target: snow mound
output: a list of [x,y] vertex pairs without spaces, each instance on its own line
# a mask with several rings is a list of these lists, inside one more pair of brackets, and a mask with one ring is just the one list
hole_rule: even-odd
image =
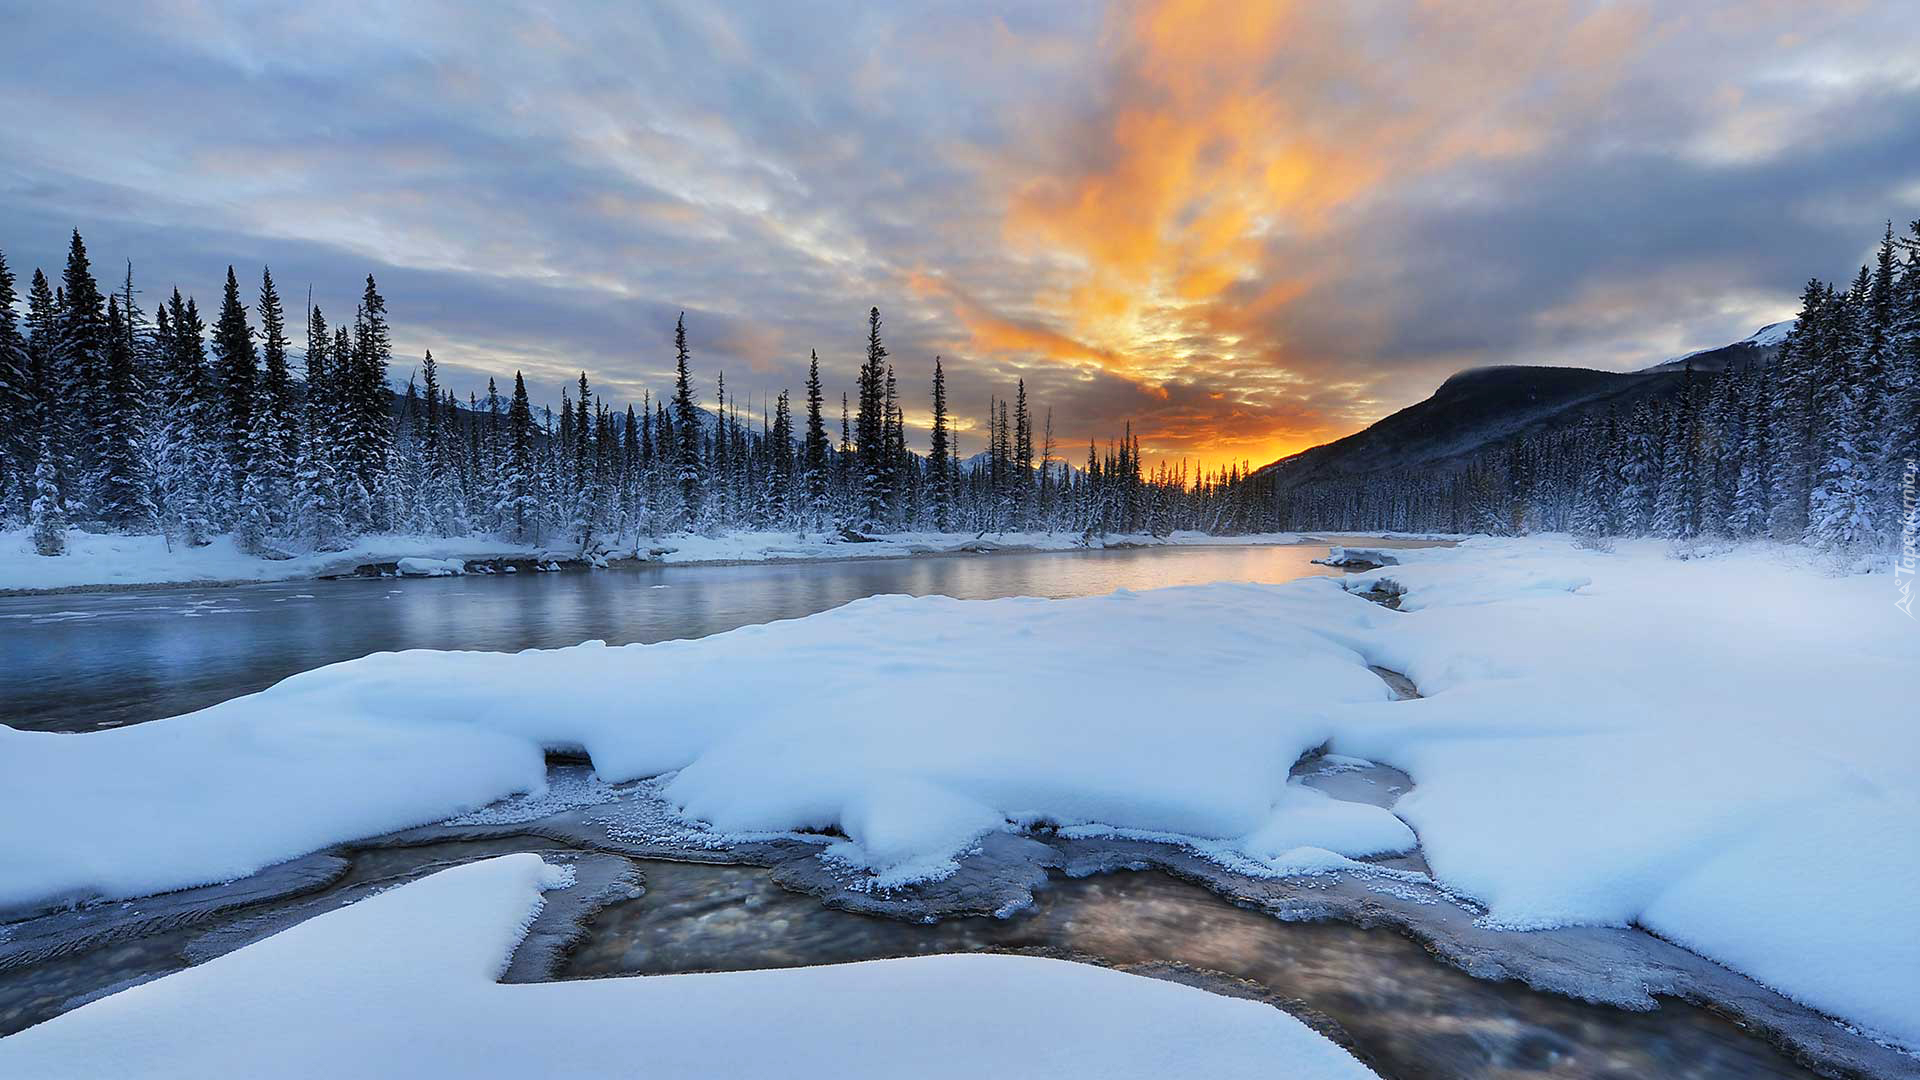
[[814,968],[503,985],[495,981],[542,905],[541,891],[566,885],[569,878],[531,854],[519,853],[448,870],[321,916],[200,966],[107,997],[0,1041],[0,1074],[49,1080],[111,1076],[170,1077],[507,1076],[690,1076],[897,1077],[907,1062],[915,1075],[976,1079],[983,1076],[1091,1076],[1156,1080],[1179,1075],[1357,1080],[1373,1075],[1333,1043],[1276,1008],[1175,984],[1052,959],[982,955],[939,956]]
[[1317,564],[1338,567],[1379,567],[1396,565],[1400,561],[1396,555],[1379,548],[1365,548],[1334,545],[1329,547],[1329,554],[1323,558],[1311,560]]
[[467,572],[465,560],[454,558],[439,559],[420,557],[407,557],[396,561],[396,572],[402,576],[422,576],[433,577],[462,575]]

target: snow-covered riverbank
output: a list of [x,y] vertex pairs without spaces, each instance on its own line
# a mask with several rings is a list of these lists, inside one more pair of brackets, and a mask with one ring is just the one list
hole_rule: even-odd
[[[479,537],[453,538],[398,535],[366,535],[348,549],[272,559],[245,554],[225,535],[198,549],[170,543],[160,535],[111,535],[69,530],[66,555],[51,557],[36,555],[28,530],[0,531],[0,593],[9,593],[192,584],[204,585],[296,580],[347,574],[364,565],[400,564],[404,560],[467,561],[516,559],[578,561],[578,549],[513,543]],[[604,552],[606,561],[639,558],[670,565],[890,558],[989,551],[1065,551],[1109,547],[1280,545],[1302,542],[1301,534],[1283,533],[1225,536],[1183,531],[1164,537],[1116,534],[1088,541],[1073,533],[892,533],[852,542],[835,533],[736,532],[718,535],[682,534],[629,540]]]
[[149,1078],[403,1076],[690,1076],[831,1078],[1069,1076],[1155,1080],[1182,1075],[1358,1080],[1374,1075],[1328,1039],[1271,1005],[1087,965],[1034,957],[953,955],[781,970],[503,985],[498,977],[544,904],[542,893],[573,886],[573,869],[517,853],[443,872],[313,919],[245,949],[84,1007],[0,1042],[0,1074],[44,1080],[136,1076]]
[[[1077,832],[1162,837],[1272,875],[1338,871],[1344,858],[1410,847],[1414,827],[1437,879],[1485,902],[1496,927],[1643,924],[1816,1007],[1895,1040],[1920,1044],[1920,863],[1910,829],[1920,777],[1908,679],[1920,654],[1920,628],[1895,609],[1890,577],[1829,578],[1759,550],[1679,563],[1654,544],[1594,554],[1548,538],[1396,552],[1401,562],[1360,576],[1267,586],[1220,585],[1059,601],[877,597],[810,617],[688,641],[517,654],[400,652],[332,666],[190,716],[82,737],[0,731],[0,904],[22,907],[90,894],[123,896],[229,878],[340,840],[431,822],[543,783],[542,747],[581,747],[607,780],[673,773],[663,790],[683,812],[733,834],[839,829],[824,858],[869,873],[875,886],[940,876],[983,835],[1046,821]],[[1392,811],[1327,801],[1286,782],[1289,765],[1318,745],[1406,769],[1418,787]],[[1395,702],[1368,664],[1408,672],[1427,697]],[[1398,589],[1404,612],[1390,612],[1351,593]]]

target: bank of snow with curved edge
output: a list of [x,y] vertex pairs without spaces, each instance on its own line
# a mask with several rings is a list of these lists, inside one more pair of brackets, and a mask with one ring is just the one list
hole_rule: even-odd
[[[294,676],[270,689],[176,718],[80,736],[0,730],[0,911],[87,895],[127,896],[224,880],[335,842],[436,821],[544,783],[542,748],[582,747],[603,779],[617,781],[679,771],[666,790],[690,814],[727,833],[839,827],[850,838],[828,855],[874,870],[882,884],[939,876],[982,831],[1037,818],[1271,844],[1274,818],[1318,796],[1288,790],[1289,765],[1334,733],[1330,710],[1392,696],[1349,643],[1390,615],[1324,581],[1311,590],[1216,586],[1062,600],[873,597],[806,618],[748,627],[693,641],[497,653],[416,651],[380,654]],[[1356,807],[1306,818],[1327,823],[1321,845],[1351,856],[1412,847],[1413,834],[1384,809]]]
[[1360,1080],[1373,1075],[1334,1044],[1275,1007],[1100,968],[1040,958],[978,955],[940,956],[811,968],[504,985],[496,981],[541,905],[541,892],[567,883],[563,869],[521,853],[448,870],[323,915],[224,957],[99,1000],[0,1042],[0,1076],[58,1078],[365,1077],[711,1076],[820,1078],[1070,1076],[1159,1080],[1176,1076]]

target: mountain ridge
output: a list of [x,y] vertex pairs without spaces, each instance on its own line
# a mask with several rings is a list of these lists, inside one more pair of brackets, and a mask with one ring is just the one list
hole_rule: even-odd
[[1443,469],[1461,463],[1483,449],[1509,441],[1537,428],[1573,423],[1612,407],[1623,413],[1648,398],[1664,398],[1677,393],[1689,369],[1700,374],[1738,371],[1773,362],[1792,322],[1765,325],[1746,339],[1665,360],[1634,371],[1616,372],[1588,368],[1535,365],[1493,365],[1465,368],[1446,378],[1429,397],[1385,417],[1352,434],[1290,455],[1256,469],[1254,475],[1269,477],[1280,491],[1323,480],[1348,479],[1410,466]]

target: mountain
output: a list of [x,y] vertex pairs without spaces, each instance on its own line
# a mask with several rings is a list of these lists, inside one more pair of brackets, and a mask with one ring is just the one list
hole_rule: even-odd
[[1481,450],[1541,427],[1566,425],[1615,407],[1623,416],[1645,398],[1666,398],[1678,392],[1689,366],[1696,372],[1722,372],[1772,362],[1791,322],[1770,324],[1744,340],[1654,364],[1638,371],[1612,372],[1570,367],[1500,366],[1469,369],[1449,377],[1428,399],[1393,414],[1352,435],[1287,457],[1256,470],[1256,475],[1271,477],[1279,491],[1317,481],[1348,478],[1399,468],[1443,468],[1460,463]]
[[1770,362],[1797,320],[1787,320],[1766,325],[1747,338],[1727,345],[1685,354],[1648,367],[1645,371],[1680,370],[1689,364],[1697,371],[1743,370],[1754,365]]

